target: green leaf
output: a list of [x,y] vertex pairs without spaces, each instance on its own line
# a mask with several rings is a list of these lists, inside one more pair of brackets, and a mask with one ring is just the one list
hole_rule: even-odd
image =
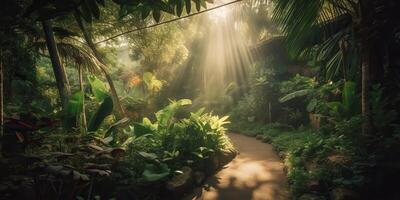
[[154,9],[152,13],[153,15],[154,20],[158,23],[159,22],[160,22],[161,13],[159,9]]
[[348,81],[346,82],[345,82],[342,94],[342,102],[345,108],[349,110],[351,109],[351,108],[354,104],[354,100],[356,96],[356,85],[354,82]]
[[97,110],[90,119],[89,121],[88,130],[90,132],[98,130],[98,129],[106,117],[110,115],[112,113],[113,109],[113,102],[111,97],[109,96],[107,96],[103,101],[99,108]]
[[161,164],[158,166],[151,164],[147,164],[145,167],[145,169],[142,174],[142,178],[146,181],[149,182],[153,182],[163,180],[170,174],[170,170],[166,164]]
[[141,16],[143,20],[147,18],[149,15],[151,11],[151,9],[149,7],[145,6],[143,6],[141,10]]
[[305,96],[311,93],[313,91],[310,89],[302,89],[304,90],[299,90],[292,93],[288,94],[284,96],[279,99],[279,102],[282,103],[286,102],[295,98]]
[[135,122],[133,123],[134,129],[134,134],[138,137],[149,133],[153,133],[153,131],[151,127],[145,125],[140,123]]
[[138,154],[144,158],[148,159],[149,160],[153,160],[153,161],[158,159],[158,156],[156,154],[152,153],[142,152],[138,152]]
[[119,127],[126,125],[130,120],[130,119],[126,117],[116,122],[109,127],[106,133],[106,135],[107,135],[115,130]]
[[183,11],[183,0],[177,0],[176,9],[176,13],[178,17],[180,17]]
[[90,84],[93,95],[95,96],[98,102],[100,102],[104,100],[105,98],[109,96],[108,90],[107,89],[104,83],[96,77],[92,75],[89,75],[88,78],[89,84]]
[[71,96],[67,105],[66,111],[66,115],[65,119],[64,124],[67,129],[71,128],[75,126],[77,121],[77,117],[79,116],[82,111],[82,107],[84,95],[81,91],[79,91]]
[[67,116],[73,117],[82,112],[82,108],[84,93],[80,91],[74,94],[73,94],[69,100],[67,107],[67,112],[66,110]]
[[200,11],[201,9],[201,0],[195,0],[196,8],[197,11]]
[[185,5],[187,14],[190,14],[191,10],[191,0],[185,0]]

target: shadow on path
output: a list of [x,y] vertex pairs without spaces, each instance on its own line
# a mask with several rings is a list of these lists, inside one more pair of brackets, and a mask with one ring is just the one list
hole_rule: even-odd
[[237,134],[228,134],[240,154],[229,164],[217,174],[207,179],[203,188],[197,188],[194,193],[183,199],[186,200],[284,200],[288,199],[287,190],[287,182],[285,174],[283,170],[283,163],[273,150],[271,145],[263,143],[253,138]]

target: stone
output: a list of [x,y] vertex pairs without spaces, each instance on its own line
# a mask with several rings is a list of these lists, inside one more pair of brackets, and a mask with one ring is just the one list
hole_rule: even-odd
[[271,139],[267,136],[263,136],[262,141],[262,142],[266,143],[270,143],[271,141]]
[[180,174],[174,175],[171,180],[169,180],[166,184],[166,188],[167,190],[171,195],[174,199],[178,199],[192,186],[193,180],[193,173],[191,168],[187,167],[184,167],[181,169],[182,173]]
[[237,151],[235,150],[223,150],[219,152],[218,153],[219,163],[219,167],[221,167],[227,164],[233,160],[237,155]]
[[263,135],[259,134],[256,136],[257,141],[258,140],[262,140],[263,139]]

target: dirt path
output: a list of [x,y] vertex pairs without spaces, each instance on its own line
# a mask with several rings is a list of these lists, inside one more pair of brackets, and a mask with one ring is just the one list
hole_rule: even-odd
[[263,143],[253,138],[237,134],[229,134],[229,136],[239,152],[239,154],[234,160],[218,173],[206,181],[205,187],[197,189],[194,194],[189,197],[186,197],[185,200],[269,200],[287,200],[287,182],[285,174],[283,170],[283,163],[273,150],[271,145]]

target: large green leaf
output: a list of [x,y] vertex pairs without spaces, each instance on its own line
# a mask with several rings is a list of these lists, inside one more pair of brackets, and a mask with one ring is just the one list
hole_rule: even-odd
[[180,99],[182,100],[175,101],[171,101],[170,105],[167,106],[161,110],[156,113],[155,113],[158,123],[158,125],[164,127],[169,126],[170,123],[177,110],[183,106],[187,105],[192,104],[192,101],[189,99]]
[[79,91],[71,96],[67,105],[65,115],[66,113],[64,124],[66,128],[71,128],[75,126],[77,117],[79,116],[82,111],[82,107],[84,95],[83,92]]
[[299,90],[292,93],[288,94],[284,96],[279,99],[279,102],[283,103],[293,99],[299,97],[305,96],[311,93],[313,91],[310,89],[302,89],[304,90]]
[[143,179],[148,182],[152,182],[159,181],[164,179],[170,174],[170,170],[166,164],[161,164],[158,166],[151,164],[147,164],[144,171],[143,170],[142,177]]
[[342,101],[343,107],[345,111],[347,116],[345,117],[350,117],[358,113],[360,109],[359,99],[358,98],[356,94],[356,85],[355,83],[351,81],[347,81],[344,85],[344,87],[342,93]]
[[133,124],[134,128],[134,132],[135,136],[139,137],[140,136],[151,133],[153,133],[153,129],[150,127],[144,124],[135,122]]
[[113,102],[111,97],[109,96],[107,96],[103,101],[99,108],[97,110],[92,116],[89,121],[88,130],[90,132],[98,130],[98,129],[106,117],[110,115],[112,113],[113,109]]
[[99,102],[103,101],[105,98],[109,96],[108,90],[107,89],[104,83],[96,77],[92,75],[89,75],[88,78],[89,83],[91,87],[92,92],[93,94]]

